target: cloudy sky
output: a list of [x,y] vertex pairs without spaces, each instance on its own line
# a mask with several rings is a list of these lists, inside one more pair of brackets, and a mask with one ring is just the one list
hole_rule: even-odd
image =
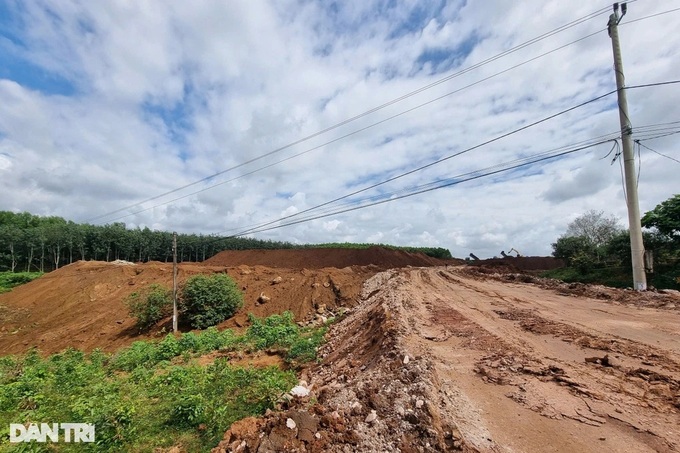
[[[128,226],[209,234],[241,233],[257,225],[303,220],[453,182],[458,184],[381,204],[258,233],[254,237],[301,242],[373,242],[449,248],[455,256],[492,256],[514,247],[525,254],[542,255],[575,217],[591,209],[602,210],[628,223],[618,160],[612,166],[611,142],[543,162],[467,181],[511,162],[561,148],[567,150],[613,136],[620,127],[614,94],[496,140],[501,136],[615,90],[611,43],[606,31],[610,2],[520,1],[299,1],[295,0],[125,1],[0,0],[0,210],[24,211],[93,223],[125,222]],[[632,1],[620,27],[627,86],[680,80],[680,0]],[[680,160],[680,135],[656,136],[679,130],[680,115],[679,84],[628,90],[631,120],[644,146]],[[642,213],[680,191],[680,164],[642,147],[639,184]],[[356,192],[317,210],[306,210]]]

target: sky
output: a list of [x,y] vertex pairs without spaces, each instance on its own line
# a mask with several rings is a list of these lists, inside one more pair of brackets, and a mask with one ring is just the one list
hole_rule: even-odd
[[[552,244],[575,218],[590,210],[603,211],[627,227],[627,211],[616,145],[611,142],[486,177],[487,169],[502,170],[511,162],[559,149],[569,150],[615,136],[620,129],[616,93],[588,102],[616,89],[611,43],[606,30],[612,3],[527,0],[520,2],[494,1],[350,0],[346,1],[248,0],[174,2],[116,0],[74,1],[54,0],[0,1],[0,210],[59,216],[69,220],[98,224],[125,222],[127,226],[208,234],[241,234],[258,225],[271,227],[312,217],[320,218],[250,234],[254,237],[298,243],[365,242],[448,248],[454,256],[493,257],[513,247],[526,255],[549,255]],[[627,89],[633,137],[645,145],[636,156],[641,214],[680,191],[680,135],[657,136],[680,130],[680,119],[679,84]],[[619,27],[626,84],[632,86],[680,80],[680,0],[638,0],[630,3]],[[449,186],[403,198],[399,196],[444,184]]]

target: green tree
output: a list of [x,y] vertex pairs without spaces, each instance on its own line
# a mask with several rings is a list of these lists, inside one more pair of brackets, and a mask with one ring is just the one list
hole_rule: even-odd
[[9,259],[9,268],[11,272],[14,272],[18,264],[18,253],[19,244],[23,236],[22,231],[14,225],[10,224],[11,225],[0,225],[0,243],[4,252],[8,253]]
[[171,290],[158,284],[152,284],[137,292],[132,293],[126,298],[125,302],[128,307],[129,315],[137,319],[137,326],[141,329],[147,329],[165,317],[172,314],[173,303]]
[[556,241],[558,242],[552,244],[554,257],[564,259],[570,267],[577,260],[582,263],[588,262],[587,257],[594,257],[596,254],[596,246],[587,236],[578,236],[574,237],[568,236],[562,236]]
[[664,235],[676,241],[680,239],[680,194],[677,194],[657,205],[654,209],[646,213],[642,218],[642,226],[646,228],[654,228]]
[[181,288],[182,313],[189,321],[193,328],[203,329],[215,325],[232,316],[243,304],[243,295],[234,280],[226,274],[215,274],[211,275],[197,275],[189,278]]

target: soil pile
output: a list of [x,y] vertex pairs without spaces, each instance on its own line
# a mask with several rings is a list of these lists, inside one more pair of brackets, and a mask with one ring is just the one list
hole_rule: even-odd
[[[0,296],[0,350],[3,354],[24,352],[33,346],[45,353],[52,353],[71,347],[89,351],[96,348],[113,351],[136,340],[161,336],[171,330],[171,319],[164,320],[148,332],[140,333],[135,326],[135,320],[129,316],[124,300],[130,294],[150,284],[157,283],[172,289],[172,264],[155,262],[140,264],[126,263],[78,262],[55,271]],[[352,267],[341,269],[275,269],[258,266],[242,266],[230,268],[192,263],[178,265],[178,280],[180,284],[190,276],[201,273],[227,272],[244,292],[244,305],[235,316],[217,327],[221,328],[246,326],[248,312],[263,317],[288,310],[292,311],[297,321],[308,321],[314,317],[332,316],[339,307],[351,307],[355,305],[363,282],[378,271],[374,268]]]
[[243,265],[254,266],[258,265],[276,268],[288,268],[297,269],[301,268],[316,269],[332,267],[337,268],[343,268],[351,266],[368,266],[372,265],[382,270],[410,266],[421,267],[448,264],[452,262],[433,258],[421,253],[413,253],[376,246],[365,249],[331,248],[291,249],[271,250],[254,250],[224,251],[205,261],[205,265],[230,266],[228,267]]
[[565,266],[565,262],[560,259],[552,257],[530,256],[497,258],[474,261],[469,261],[466,263],[478,266],[507,268],[522,271],[545,271],[560,268]]
[[333,328],[328,342],[321,350],[322,364],[308,371],[300,385],[309,390],[309,396],[285,398],[280,411],[267,413],[263,418],[249,418],[236,423],[225,434],[224,439],[212,453],[301,451],[312,452],[382,451],[399,451],[403,452],[469,450],[454,423],[443,417],[439,407],[443,401],[439,395],[437,378],[432,372],[432,365],[426,356],[415,356],[404,349],[404,334],[409,330],[408,321],[410,317],[404,300],[392,297],[392,290],[403,282],[393,270],[376,275],[366,283],[363,295],[365,301]]
[[[156,283],[172,289],[172,264],[156,262],[138,264],[122,261],[108,263],[82,261],[64,267],[0,296],[0,352],[5,353],[21,353],[35,346],[45,353],[53,353],[71,347],[87,351],[97,348],[113,351],[136,340],[161,336],[171,330],[171,319],[166,319],[148,332],[139,332],[124,303],[126,296],[148,285]],[[407,266],[436,266],[440,261],[422,254],[373,247],[365,250],[334,249],[258,250],[223,252],[203,263],[181,263],[178,268],[178,281],[180,285],[187,277],[200,273],[227,272],[244,292],[244,306],[235,316],[217,327],[222,328],[246,326],[248,313],[263,317],[289,310],[302,322],[333,316],[342,307],[351,307],[356,304],[363,282],[382,269]]]

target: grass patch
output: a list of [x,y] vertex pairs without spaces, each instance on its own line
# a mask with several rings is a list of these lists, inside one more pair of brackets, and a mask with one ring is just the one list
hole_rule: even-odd
[[0,272],[0,293],[8,292],[13,288],[20,285],[27,283],[43,275],[43,273],[37,272]]
[[[295,373],[277,368],[233,367],[226,358],[219,358],[208,366],[199,366],[192,358],[217,350],[256,350],[277,348],[289,363],[296,365],[314,359],[327,327],[301,328],[295,324],[292,314],[288,312],[262,319],[251,316],[252,325],[244,335],[238,336],[233,331],[210,328],[200,333],[187,333],[178,337],[169,335],[159,342],[138,341],[112,355],[97,351],[88,354],[71,349],[43,358],[35,349],[22,356],[0,356],[0,451],[120,451],[145,452],[160,447],[179,445],[188,451],[208,451],[218,443],[226,429],[235,421],[248,416],[262,414],[297,382]],[[96,444],[8,444],[10,423],[29,423],[79,422],[95,424]]]

